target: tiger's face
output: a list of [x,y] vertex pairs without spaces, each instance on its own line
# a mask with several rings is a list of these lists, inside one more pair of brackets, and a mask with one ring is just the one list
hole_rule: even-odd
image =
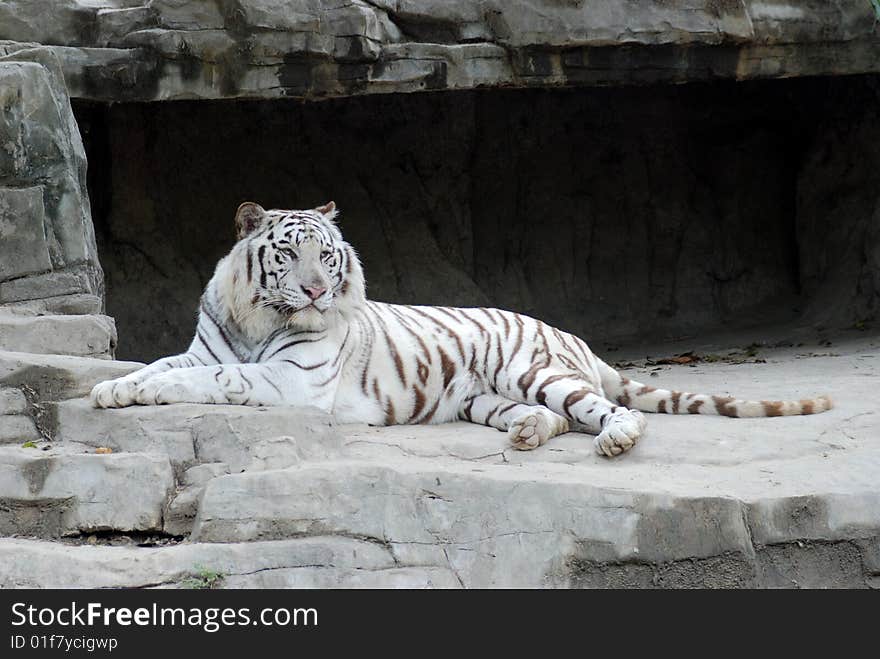
[[[357,286],[363,298],[363,277],[353,249],[343,239],[333,220],[337,213],[333,202],[311,210],[266,210],[251,201],[239,206],[236,220],[241,256],[244,260],[244,285],[250,293],[250,303],[255,311],[273,312],[290,327],[318,330],[326,326],[327,314],[357,297]],[[240,269],[235,279],[237,285],[242,278]]]

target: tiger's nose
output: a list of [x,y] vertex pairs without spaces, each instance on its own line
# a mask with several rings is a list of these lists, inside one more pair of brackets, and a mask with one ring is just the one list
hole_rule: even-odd
[[322,296],[326,291],[327,289],[323,287],[312,287],[302,286],[302,290],[308,295],[311,300],[315,300]]

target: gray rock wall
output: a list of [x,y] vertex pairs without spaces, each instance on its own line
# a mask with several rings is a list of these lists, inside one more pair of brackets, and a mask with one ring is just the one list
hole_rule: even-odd
[[617,89],[494,91],[354,98],[302,105],[289,102],[212,102],[102,106],[78,103],[77,112],[89,151],[93,208],[108,285],[108,309],[120,325],[120,355],[145,360],[184,349],[192,336],[197,300],[217,261],[232,245],[232,213],[243,199],[253,199],[269,207],[308,207],[334,199],[342,210],[341,226],[363,259],[372,298],[408,303],[500,306],[535,315],[583,336],[602,349],[602,338],[682,336],[716,326],[793,319],[806,309],[814,322],[848,325],[877,313],[877,271],[860,257],[878,246],[873,220],[877,202],[877,83],[869,77]]
[[310,0],[293,3],[271,0],[9,0],[0,5],[0,39],[49,43],[62,61],[73,96],[103,100],[139,100],[350,96],[361,94],[486,87],[587,85],[731,78],[739,79],[876,72],[880,66],[876,9],[868,0],[789,0],[728,2],[720,0],[363,0]]
[[[829,109],[803,159],[796,191],[801,278],[804,292],[810,301],[807,311],[809,322],[831,324],[844,319],[867,326],[880,312],[880,155],[878,127],[880,123],[880,81],[875,76],[864,85],[847,88],[838,84],[828,92],[839,96]],[[809,102],[829,105],[826,98],[818,95]]]
[[100,311],[103,293],[102,271],[98,259],[86,187],[86,159],[57,59],[49,50],[24,48],[0,58],[0,105],[4,109],[0,118],[0,304],[55,298],[55,305],[72,312],[79,308],[81,313]]

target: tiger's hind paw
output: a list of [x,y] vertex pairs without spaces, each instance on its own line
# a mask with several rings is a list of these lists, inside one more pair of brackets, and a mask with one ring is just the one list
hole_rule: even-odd
[[548,409],[537,407],[511,421],[508,431],[508,438],[514,448],[518,450],[531,450],[546,443],[553,436],[567,432],[569,428],[567,420]]

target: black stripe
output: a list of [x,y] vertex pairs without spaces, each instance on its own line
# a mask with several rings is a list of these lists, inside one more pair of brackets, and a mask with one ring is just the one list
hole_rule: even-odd
[[265,288],[267,279],[265,269],[263,263],[263,256],[266,248],[265,245],[261,245],[258,251],[258,256],[260,271],[260,283],[261,287]]
[[283,400],[283,396],[279,388],[272,381],[268,379],[264,373],[260,372],[260,376],[278,393],[279,397]]
[[418,343],[429,364],[432,363],[432,359],[431,354],[427,346],[421,336],[416,333],[410,326],[410,322],[416,322],[407,318],[402,312],[394,308],[394,305],[387,305],[386,309],[398,319],[400,324]]
[[505,414],[518,405],[520,404],[516,402],[514,402],[499,411],[498,414],[499,418],[500,418]]
[[256,356],[249,361],[253,362],[260,362],[264,353],[273,343],[276,338],[283,332],[287,331],[287,327],[282,327],[275,330],[265,339],[259,352]]
[[303,370],[314,370],[327,364],[327,360],[318,363],[314,365],[308,366],[304,366],[293,360],[289,359],[284,359],[283,362],[289,363]]
[[341,362],[336,368],[334,372],[325,380],[313,386],[321,387],[325,386],[335,379],[338,375],[342,367]]
[[492,417],[497,413],[501,406],[500,402],[487,416],[484,425],[490,425],[489,422]]
[[305,343],[309,343],[318,342],[327,337],[322,336],[317,338],[311,339],[297,339],[293,341],[287,343],[283,346],[273,351],[271,354],[265,357],[266,362],[279,353],[293,346]]
[[203,300],[201,308],[218,329],[219,333],[232,353],[240,362],[244,363],[246,360],[234,347],[231,341],[224,330],[222,326],[213,315],[207,305]]
[[337,355],[332,364],[334,366],[336,366],[342,356],[345,347],[349,338],[350,332],[352,327],[349,325],[345,336],[343,342],[340,347]]
[[497,325],[497,320],[484,308],[479,307],[472,310],[476,311],[480,311],[481,312],[489,318],[490,322],[493,325]]
[[197,330],[197,338],[200,340],[202,344],[217,363],[223,363],[217,356],[208,344],[201,332],[201,330]]
[[[427,318],[446,331],[447,335],[454,340],[462,362],[462,365],[466,365],[467,359],[464,351],[464,347],[460,337],[455,331],[444,323],[426,312],[427,309],[440,310],[440,307],[423,307],[421,308],[409,307],[412,311],[421,315]],[[456,318],[456,322],[459,322]]]
[[463,414],[468,421],[472,421],[472,408],[476,397],[472,397],[469,401],[467,406],[463,410]]

